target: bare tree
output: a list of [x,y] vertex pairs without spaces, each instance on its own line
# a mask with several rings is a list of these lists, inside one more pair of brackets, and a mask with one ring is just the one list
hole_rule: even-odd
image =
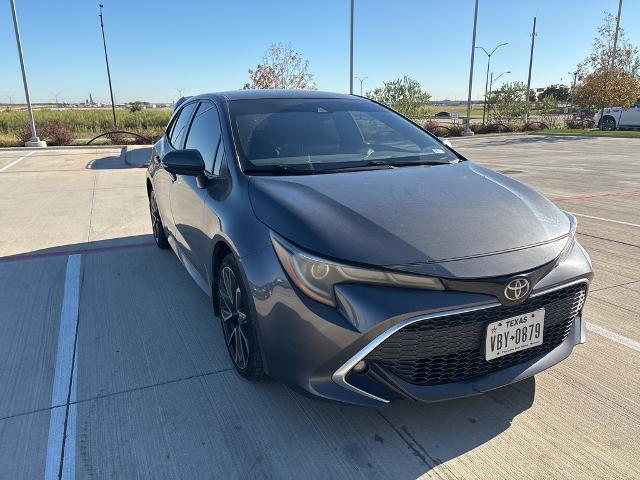
[[304,59],[301,54],[297,52],[289,45],[283,45],[281,42],[276,44],[272,44],[265,54],[262,62],[257,65],[255,69],[249,69],[248,72],[250,81],[244,85],[243,89],[271,89],[275,88],[290,89],[306,89],[315,90],[316,87],[313,81],[313,75],[308,72],[309,61]]

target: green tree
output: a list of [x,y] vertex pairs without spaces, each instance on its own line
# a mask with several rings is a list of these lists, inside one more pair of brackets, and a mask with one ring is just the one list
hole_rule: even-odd
[[568,86],[557,84],[553,84],[546,87],[544,91],[539,95],[539,100],[543,101],[545,97],[555,97],[556,102],[567,102],[570,97],[570,90]]
[[418,81],[407,76],[391,81],[384,82],[382,87],[377,88],[371,92],[367,92],[366,96],[374,100],[384,104],[406,116],[415,118],[420,114],[421,108],[427,104],[432,96],[424,90]]
[[498,90],[493,91],[489,98],[490,108],[490,112],[496,122],[510,122],[515,120],[524,115],[527,102],[527,97],[526,95],[527,89],[525,84],[521,82],[511,82],[503,84]]
[[560,122],[560,118],[558,115],[558,101],[554,95],[541,95],[541,103],[539,111],[541,119],[549,128],[554,128],[558,126]]
[[130,112],[138,112],[142,110],[144,105],[144,102],[139,101],[135,101],[131,103],[129,107]]

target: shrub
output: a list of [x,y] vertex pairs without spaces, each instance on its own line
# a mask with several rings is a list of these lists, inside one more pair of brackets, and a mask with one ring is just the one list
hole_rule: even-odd
[[435,133],[434,132],[438,126],[439,126],[437,122],[433,120],[428,120],[423,124],[423,128],[431,133]]
[[143,144],[154,143],[158,141],[162,136],[164,132],[163,130],[155,129],[140,129],[134,132],[145,138],[134,137],[134,144]]
[[112,144],[117,145],[121,145],[129,143],[128,140],[128,136],[125,134],[117,132],[111,132],[107,134],[104,136],[110,140]]
[[457,123],[455,124],[451,124],[448,126],[449,130],[449,136],[456,137],[462,136],[463,130],[464,132],[464,126],[461,124]]
[[40,128],[39,136],[46,141],[49,145],[56,146],[71,145],[76,137],[75,133],[70,130],[61,120],[52,120],[43,124]]
[[28,124],[24,124],[18,131],[17,133],[18,141],[19,141],[21,146],[31,139],[32,136],[30,127]]

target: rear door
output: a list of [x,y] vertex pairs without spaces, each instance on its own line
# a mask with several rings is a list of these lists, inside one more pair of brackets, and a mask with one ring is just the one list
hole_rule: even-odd
[[[171,186],[171,205],[179,241],[184,254],[202,277],[206,278],[207,260],[209,241],[203,230],[204,205],[209,189],[207,185],[192,176],[177,175],[176,181]],[[217,152],[220,144],[221,130],[218,110],[212,101],[203,100],[199,104],[187,133],[184,149],[198,149],[205,163],[205,176],[209,181],[215,176],[214,167]]]
[[636,127],[640,127],[640,99],[634,105],[627,109],[623,109],[620,120],[619,124],[621,126]]
[[176,181],[176,176],[165,169],[162,160],[166,154],[170,151],[183,148],[187,130],[194,112],[197,106],[197,102],[193,102],[181,108],[179,112],[175,115],[164,136],[154,147],[154,160],[160,163],[159,167],[153,176],[154,189],[163,224],[171,236],[176,236],[176,230],[172,213],[170,198],[172,184]]

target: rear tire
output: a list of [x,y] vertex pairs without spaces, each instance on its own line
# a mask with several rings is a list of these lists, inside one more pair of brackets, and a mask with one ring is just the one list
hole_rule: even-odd
[[214,291],[214,297],[219,315],[225,341],[229,355],[238,373],[249,380],[256,381],[264,378],[264,370],[262,357],[256,325],[256,316],[252,301],[248,294],[248,289],[233,254],[229,253],[225,256],[220,265],[217,275],[216,289]]
[[616,130],[616,123],[614,118],[610,116],[606,116],[601,119],[600,126],[601,130],[609,131]]
[[157,204],[155,196],[154,190],[150,190],[149,195],[149,204],[152,226],[154,239],[158,247],[162,249],[166,249],[170,248]]

